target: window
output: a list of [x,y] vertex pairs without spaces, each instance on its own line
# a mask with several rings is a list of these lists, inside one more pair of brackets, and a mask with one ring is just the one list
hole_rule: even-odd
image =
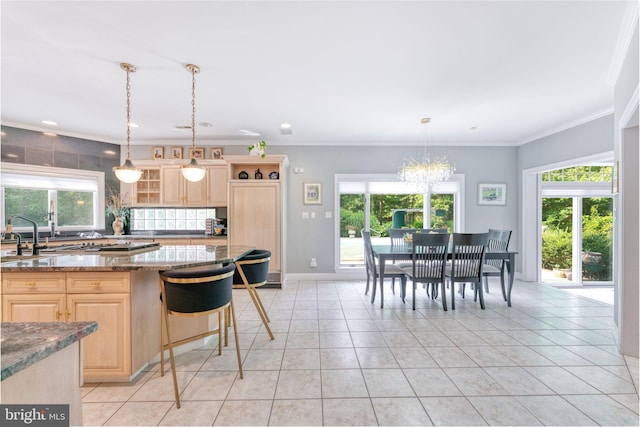
[[[103,229],[105,220],[104,209],[104,173],[80,170],[26,165],[2,164],[1,185],[2,196],[1,200],[2,206],[0,212],[4,225],[10,216],[18,214],[37,222],[40,231],[50,231],[53,223],[58,230],[74,230]],[[33,227],[27,222],[16,217],[12,224],[15,231],[30,231]]]
[[455,175],[448,181],[435,185],[429,194],[417,194],[403,182],[399,182],[396,175],[372,175],[347,174],[335,176],[336,190],[336,231],[336,258],[335,262],[336,270],[354,268],[362,268],[364,264],[364,247],[360,232],[363,228],[371,231],[372,241],[388,241],[388,229],[394,226],[413,228],[448,228],[450,233],[461,228],[462,201],[463,176]]

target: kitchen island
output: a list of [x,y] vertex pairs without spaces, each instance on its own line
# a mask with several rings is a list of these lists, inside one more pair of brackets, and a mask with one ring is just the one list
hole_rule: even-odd
[[[234,262],[254,249],[249,246],[207,245],[166,245],[133,251],[112,253],[106,252],[54,253],[2,263],[2,320],[6,322],[97,321],[100,329],[84,340],[84,378],[86,382],[129,381],[159,356],[161,324],[158,271]],[[195,335],[210,328],[208,318],[194,319],[172,318],[172,331],[177,330],[176,339]]]
[[80,341],[97,330],[97,322],[72,322],[20,323],[8,322],[0,324],[1,344],[0,350],[2,379],[1,400],[3,404],[38,405],[69,404],[69,425],[82,425],[82,411],[80,387],[82,385],[81,366],[82,349]]

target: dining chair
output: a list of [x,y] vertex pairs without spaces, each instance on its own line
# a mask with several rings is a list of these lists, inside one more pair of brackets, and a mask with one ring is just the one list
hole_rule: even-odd
[[233,289],[243,288],[247,289],[265,328],[272,341],[274,336],[268,324],[270,321],[269,317],[260,297],[257,289],[267,283],[269,267],[269,263],[271,258],[271,252],[264,249],[256,249],[234,262],[236,267],[233,278]]
[[420,233],[431,234],[444,234],[448,233],[448,229],[446,228],[423,228],[419,230]]
[[[412,281],[413,310],[416,310],[416,283],[423,283],[427,290],[427,295],[429,295],[429,286],[431,286],[431,298],[434,299],[438,296],[437,287],[439,283],[441,287],[441,295],[443,310],[447,311],[445,284],[445,267],[447,263],[447,254],[450,235],[438,233],[439,234],[414,233],[411,267],[403,267],[406,277]],[[405,284],[402,285],[402,293],[403,301],[406,294]]]
[[483,265],[488,233],[454,233],[453,235],[451,263],[447,265],[445,272],[446,278],[451,285],[451,309],[455,311],[455,283],[461,283],[461,295],[464,299],[464,290],[467,282],[474,285],[474,302],[479,296],[481,308],[485,309],[484,299],[482,285],[482,277]]
[[[374,303],[375,293],[375,287],[377,282],[380,277],[380,268],[376,261],[371,241],[370,232],[362,230],[362,235],[364,243],[365,260],[365,264],[367,272],[367,280],[365,294],[367,294],[369,287],[369,280],[372,279],[373,283],[372,297],[371,302]],[[402,288],[406,288],[406,277],[404,272],[401,268],[394,264],[385,265],[385,270],[382,279],[389,278],[400,278]],[[384,292],[381,292],[381,308],[383,308],[384,301],[382,296]]]
[[[500,277],[501,288],[504,300],[507,301],[507,298],[505,288],[505,280],[504,275],[506,260],[502,259],[485,259],[483,269],[484,290],[489,293],[488,277]],[[511,230],[505,230],[489,229],[488,233],[486,252],[507,252],[512,232]]]
[[[406,246],[404,239],[405,234],[412,234],[416,233],[416,228],[389,228],[389,234],[391,241],[391,247],[402,247]],[[396,263],[395,261],[392,263],[397,265],[401,268],[412,266],[410,262],[404,262]],[[395,278],[392,278],[392,286],[391,284],[392,293],[395,294]]]
[[[222,353],[222,331],[225,331],[225,347],[227,343],[228,326],[227,319],[231,319],[235,339],[236,353],[240,378],[243,378],[243,373],[233,300],[233,276],[236,266],[232,263],[226,266],[215,268],[209,266],[161,271],[160,276],[162,313],[161,320],[161,327],[166,333],[166,342],[161,332],[160,353],[161,376],[164,376],[164,350],[169,349],[176,407],[180,409],[180,402],[174,355],[174,346],[198,340],[214,334],[218,334],[218,355]],[[218,323],[217,328],[186,338],[176,341],[172,340],[169,316],[181,317],[187,319],[199,316],[208,316],[212,314],[218,314]]]

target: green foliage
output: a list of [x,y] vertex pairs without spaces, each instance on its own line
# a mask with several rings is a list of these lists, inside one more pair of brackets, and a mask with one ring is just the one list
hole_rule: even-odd
[[[48,190],[36,190],[17,188],[5,188],[5,218],[9,218],[12,215],[19,214],[36,222],[40,226],[48,226]],[[32,225],[20,219],[15,219],[11,225],[19,227],[25,226],[30,227]]]
[[570,233],[550,226],[544,228],[542,235],[542,266],[544,269],[563,268],[570,268],[572,260],[572,238]]

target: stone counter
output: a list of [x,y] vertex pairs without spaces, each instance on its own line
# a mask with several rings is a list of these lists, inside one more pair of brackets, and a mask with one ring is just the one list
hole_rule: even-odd
[[98,327],[97,322],[36,322],[30,323],[8,322],[1,322],[0,327],[1,340],[0,344],[1,366],[1,377],[2,381],[60,350],[96,331]]
[[50,253],[34,258],[5,262],[1,264],[3,272],[20,271],[101,271],[166,270],[193,267],[211,264],[232,262],[252,251],[254,247],[246,246],[212,245],[167,245],[158,247],[136,251],[111,253],[107,252],[94,252],[67,254],[60,254]]

